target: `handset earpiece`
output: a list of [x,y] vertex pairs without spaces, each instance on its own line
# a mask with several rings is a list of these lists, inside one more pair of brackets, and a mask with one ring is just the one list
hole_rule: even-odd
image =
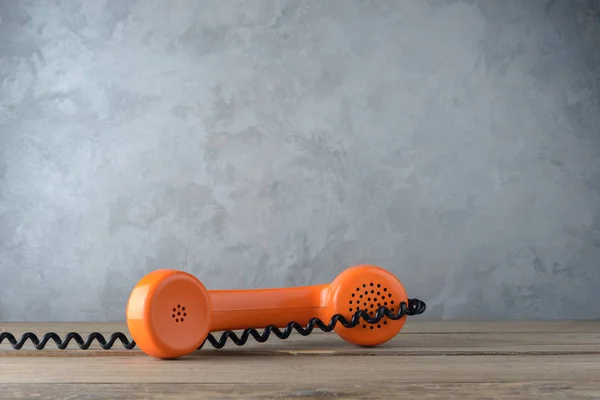
[[202,283],[194,276],[185,272],[176,270],[161,269],[152,272],[143,277],[136,285],[132,291],[128,300],[126,310],[126,317],[128,328],[133,339],[143,352],[153,357],[166,359],[184,356],[194,351],[202,344],[209,332],[211,326],[212,308],[211,299],[209,293]]
[[[393,312],[398,311],[402,303],[408,304],[407,294],[401,282],[391,273],[377,266],[369,265],[358,265],[347,269],[338,275],[331,284],[287,288],[240,290],[207,290],[197,278],[186,272],[174,270],[157,270],[143,277],[134,288],[127,303],[127,324],[133,338],[142,351],[153,357],[167,359],[180,357],[193,352],[204,342],[210,332],[251,328],[262,328],[272,325],[283,328],[291,321],[306,325],[313,317],[329,321],[335,314],[341,314],[348,320],[361,309],[373,317],[381,306]],[[333,329],[344,341],[361,346],[376,346],[393,338],[404,326],[406,319],[406,314],[402,318],[394,320],[384,317],[376,324],[363,324],[350,329],[339,324]]]

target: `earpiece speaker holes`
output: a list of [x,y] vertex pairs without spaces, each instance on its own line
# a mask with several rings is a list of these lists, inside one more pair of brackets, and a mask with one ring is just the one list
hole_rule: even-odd
[[181,304],[178,304],[177,306],[172,309],[173,310],[172,319],[174,319],[176,323],[183,322],[184,322],[184,317],[187,317],[187,313],[185,311],[186,309],[184,305],[182,308]]

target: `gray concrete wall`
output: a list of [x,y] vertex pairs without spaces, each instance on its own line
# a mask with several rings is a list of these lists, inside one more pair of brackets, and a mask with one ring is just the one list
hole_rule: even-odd
[[130,288],[147,272],[159,268],[179,268],[196,274],[209,288],[253,288],[326,283],[350,264],[375,263],[396,273],[411,295],[429,303],[426,319],[600,318],[600,6],[598,1],[191,1],[32,1],[0,0],[0,320],[122,320]]

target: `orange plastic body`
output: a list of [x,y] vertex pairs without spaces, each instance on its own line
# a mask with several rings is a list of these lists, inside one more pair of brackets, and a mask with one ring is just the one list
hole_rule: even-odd
[[[344,270],[331,284],[275,289],[234,290],[207,290],[199,280],[186,272],[174,270],[158,270],[150,273],[141,279],[131,293],[127,306],[127,322],[130,333],[142,351],[153,357],[167,359],[180,357],[195,351],[206,338],[209,332],[253,328],[257,329],[272,325],[282,328],[292,321],[306,326],[311,318],[317,317],[327,324],[334,314],[343,314],[348,321],[357,310],[364,309],[372,316],[381,305],[397,313],[399,303],[408,301],[404,287],[396,277],[380,267],[369,265],[359,265]],[[364,323],[354,328],[346,328],[339,322],[334,331],[347,342],[361,346],[375,346],[390,340],[402,329],[406,320],[406,316],[398,320],[391,320],[385,317],[376,325]]]

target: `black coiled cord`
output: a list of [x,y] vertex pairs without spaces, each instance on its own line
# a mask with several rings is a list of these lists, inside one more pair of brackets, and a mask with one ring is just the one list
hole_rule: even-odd
[[[239,337],[234,331],[224,331],[218,341],[212,333],[208,333],[207,339],[197,348],[201,349],[207,341],[216,349],[222,349],[229,339],[238,346],[243,346],[251,335],[258,342],[262,343],[266,342],[272,333],[280,339],[287,339],[295,329],[301,336],[307,336],[312,333],[315,326],[325,332],[332,332],[339,321],[345,328],[353,328],[360,324],[361,320],[369,324],[377,324],[384,316],[392,320],[398,320],[407,315],[416,315],[421,314],[426,310],[426,305],[423,301],[416,299],[409,299],[408,304],[401,302],[397,314],[384,307],[380,307],[374,316],[370,317],[367,311],[363,310],[357,311],[349,322],[342,314],[335,314],[327,325],[318,318],[312,318],[305,328],[292,320],[283,331],[272,325],[267,326],[261,334],[254,328],[246,328]],[[126,350],[132,349],[136,346],[135,341],[131,340],[122,332],[116,332],[111,334],[107,340],[101,333],[96,332],[90,333],[85,341],[79,333],[71,332],[67,333],[63,340],[56,332],[50,332],[43,335],[41,339],[35,334],[31,332],[24,333],[18,341],[13,334],[4,331],[0,335],[0,345],[5,339],[9,342],[14,350],[20,350],[29,339],[37,350],[42,350],[52,340],[60,350],[66,349],[71,341],[75,341],[81,350],[87,350],[95,340],[100,344],[101,348],[105,350],[111,349],[118,339]]]

